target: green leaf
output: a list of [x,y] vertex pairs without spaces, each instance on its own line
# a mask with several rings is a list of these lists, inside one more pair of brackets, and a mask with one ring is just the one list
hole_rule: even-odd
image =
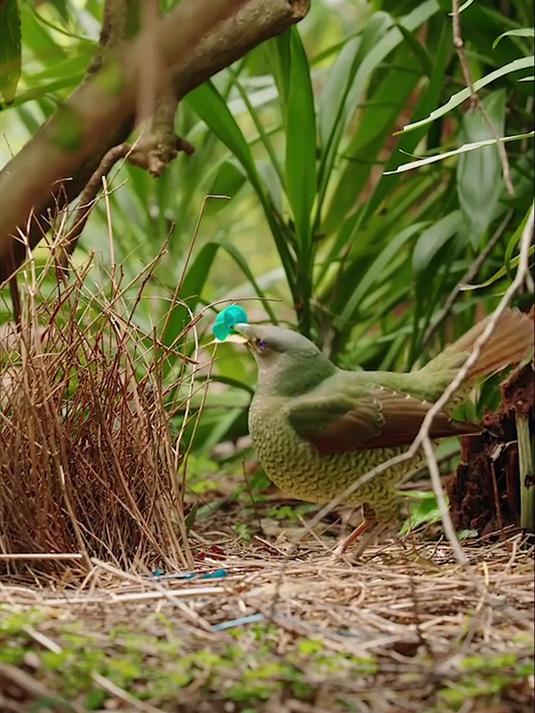
[[493,43],[492,48],[495,49],[501,40],[506,37],[512,37],[535,38],[535,33],[534,28],[524,28],[512,29],[502,33],[496,39]]
[[[325,87],[321,95],[319,110],[319,130],[322,155],[320,170],[320,184],[321,198],[325,192],[334,164],[337,150],[350,117],[353,115],[374,67],[363,73],[362,68],[366,63],[376,46],[392,24],[392,18],[387,13],[377,12],[372,15],[364,29],[361,37],[355,37],[346,44],[330,71]],[[381,61],[383,55],[377,58],[377,62]]]
[[[229,255],[238,265],[251,285],[257,296],[264,300],[266,296],[256,280],[253,273],[248,264],[246,259],[234,245],[225,239],[221,238],[209,241],[202,246],[188,268],[180,290],[179,298],[193,312],[201,300],[201,296],[208,279],[211,268],[217,253],[220,248],[226,251]],[[178,303],[172,309],[162,340],[165,345],[172,344],[185,328],[190,321],[189,312],[185,305]],[[262,305],[272,320],[277,321],[269,302],[265,301]]]
[[[433,67],[433,73],[427,85],[423,89],[419,100],[412,114],[413,120],[418,120],[428,114],[439,100],[443,90],[445,74],[453,51],[452,44],[450,22],[445,15],[437,19],[440,25],[434,40],[435,49]],[[388,195],[398,187],[401,179],[384,178],[384,173],[372,195],[367,201],[364,211],[364,218],[366,219],[373,215]],[[397,146],[398,150],[410,153],[414,151],[429,129],[421,127],[414,132],[401,136]],[[399,161],[396,151],[392,151],[386,165],[387,170]]]
[[421,234],[415,246],[413,254],[413,270],[416,275],[421,274],[428,266],[438,251],[454,236],[459,232],[463,225],[463,220],[461,212],[457,210],[452,212],[432,225]]
[[[469,7],[471,6],[474,1],[475,0],[466,0],[459,8],[459,13],[463,12],[465,10]],[[449,13],[451,17],[451,15],[454,13]]]
[[349,88],[349,82],[357,54],[362,41],[361,35],[348,40],[341,49],[329,71],[319,99],[318,116],[318,130],[320,142],[323,149],[327,146],[331,134],[341,112],[345,96]]
[[383,175],[392,175],[397,174],[446,159],[453,156],[472,151],[488,146],[493,146],[498,142],[507,143],[527,138],[533,138],[535,135],[535,131],[531,131],[526,133],[505,137],[501,137],[497,139],[489,139],[472,143],[464,144],[460,147],[456,149],[438,154],[422,158],[415,161],[403,164],[394,170],[383,172]]
[[316,192],[316,134],[314,101],[308,62],[297,28],[292,27],[290,31],[290,78],[288,90],[286,129],[286,149],[285,166],[287,195],[293,213],[298,235],[304,245],[309,239],[311,214]]
[[[434,181],[431,177],[422,175],[400,187],[396,192],[394,201],[384,213],[377,212],[364,224],[361,219],[362,213],[367,210],[367,204],[363,204],[359,212],[345,220],[342,228],[339,232],[325,261],[326,266],[340,259],[350,247],[350,254],[354,259],[343,258],[344,279],[340,280],[335,276],[336,286],[333,291],[339,296],[331,308],[335,312],[344,308],[354,289],[355,281],[360,281],[360,275],[368,270],[367,263],[361,260],[368,254],[374,255],[374,249],[370,246],[375,245],[377,251],[382,247],[385,235],[398,234],[404,227],[421,219],[420,208],[423,198],[431,189]],[[324,278],[328,271],[324,269],[319,278]]]
[[342,154],[345,164],[331,197],[321,231],[332,232],[338,229],[341,221],[354,206],[356,198],[360,193],[374,168],[375,163],[380,161],[382,148],[396,126],[396,122],[419,78],[418,74],[412,71],[419,63],[403,45],[394,55],[394,64],[402,68],[400,72],[395,68],[385,74],[373,92],[369,96],[369,101],[363,109],[359,124],[352,138]]
[[277,170],[272,161],[262,160],[258,160],[256,163],[257,170],[263,182],[266,187],[275,208],[281,216],[284,210],[283,189],[278,171]]
[[65,23],[69,23],[69,5],[67,0],[48,0],[50,4],[54,6],[57,11],[65,22]]
[[[403,37],[398,27],[392,27],[384,37],[369,38],[374,42],[369,46],[365,57],[355,76],[353,84],[347,98],[348,106],[355,106],[358,102],[365,85],[374,69],[381,62],[403,41]],[[403,25],[408,31],[414,31],[425,22],[429,20],[439,9],[435,0],[418,3],[415,9],[399,20],[399,24]]]
[[49,67],[57,61],[61,61],[70,55],[65,48],[56,42],[49,29],[41,20],[31,3],[25,2],[20,7],[21,16],[22,34],[25,50],[29,50],[45,67]]
[[[511,256],[515,247],[519,243],[526,224],[531,212],[531,205],[509,240],[505,251],[504,262],[505,264],[501,267],[489,278],[482,283],[474,284],[464,284],[461,288],[464,292],[479,290],[490,286],[502,278],[511,273],[512,269],[518,265],[519,259],[518,255],[511,260]],[[533,254],[533,245],[530,249],[530,255]]]
[[83,78],[85,73],[81,73],[73,75],[67,76],[42,85],[37,85],[25,91],[19,92],[10,105],[10,108],[18,107],[27,102],[42,98],[59,90],[76,86]]
[[342,326],[351,321],[357,310],[361,301],[369,292],[379,279],[385,270],[403,247],[422,227],[423,223],[416,223],[403,230],[396,236],[378,253],[376,258],[368,268],[364,276],[352,293],[340,316],[339,320],[336,320],[336,324]]
[[291,289],[293,288],[293,265],[285,233],[285,227],[276,212],[274,204],[267,195],[258,173],[250,148],[239,126],[229,110],[225,101],[212,82],[207,82],[185,96],[184,101],[229,149],[242,165],[248,177],[260,200],[274,239]]
[[[345,44],[330,70],[320,98],[318,114],[318,122],[320,141],[325,152],[333,141],[333,134],[338,130],[343,130],[348,112],[346,108],[346,100],[359,67],[371,49],[392,24],[392,18],[386,12],[376,12],[371,17],[363,29],[362,34],[351,39]],[[354,111],[355,106],[350,106],[349,111]]]
[[66,58],[46,64],[41,71],[36,72],[32,72],[32,82],[39,85],[47,81],[64,79],[72,75],[79,75],[85,73],[98,47],[98,43],[86,42],[81,42],[76,44],[76,49],[73,49]]
[[504,256],[504,263],[506,268],[508,268],[514,249],[520,241],[522,235],[526,224],[530,216],[531,210],[531,206],[526,212],[522,220],[517,227],[510,238],[507,245]]
[[[414,130],[419,127],[424,126],[443,116],[453,109],[460,105],[470,97],[470,89],[466,88],[455,94],[443,105],[434,110],[426,118],[407,125],[400,131],[397,134],[405,133]],[[473,83],[474,90],[477,91],[498,79],[511,73],[525,69],[532,69],[535,56],[530,56],[515,60],[481,78]]]
[[[258,297],[265,300],[266,296],[256,280],[247,260],[237,248],[230,242],[224,239],[214,241],[230,255],[238,265],[253,288]],[[265,301],[263,304],[264,308],[274,322],[277,321],[269,302]]]
[[[503,187],[502,168],[497,145],[483,147],[475,152],[468,152],[461,155],[457,167],[457,193],[470,240],[474,248],[478,246],[483,235],[493,218]],[[506,98],[506,90],[500,90],[490,94],[481,102],[485,115],[477,107],[464,113],[461,131],[461,139],[468,143],[492,140],[495,136],[502,137],[504,129]],[[488,125],[487,119],[491,122],[492,127]]]
[[[188,305],[189,309],[193,312],[198,303],[219,246],[212,241],[202,246],[192,261],[184,277],[180,291],[179,298]],[[190,320],[188,309],[182,304],[177,304],[170,308],[171,312],[166,322],[165,330],[162,336],[163,343],[170,346],[186,327]]]
[[403,36],[405,42],[419,62],[422,70],[426,76],[431,77],[433,72],[433,63],[426,48],[420,43],[413,33],[407,30],[403,25],[398,23],[396,26]]
[[401,528],[400,533],[402,535],[406,534],[415,528],[425,523],[432,523],[440,521],[441,516],[439,511],[434,492],[432,491],[406,491],[405,496],[411,500],[410,505],[410,515]]
[[289,91],[291,56],[291,37],[289,32],[284,32],[266,45],[270,51],[272,71],[278,90],[283,116],[286,117],[286,110]]
[[[330,177],[334,167],[339,145],[350,118],[361,101],[372,74],[389,54],[404,40],[399,28],[389,27],[392,23],[391,17],[384,13],[375,13],[366,27],[360,45],[354,45],[355,58],[352,65],[347,66],[350,57],[346,58],[346,66],[342,68],[348,75],[349,81],[344,86],[340,106],[330,120],[332,126],[326,140],[320,131],[323,152],[319,175],[319,184],[318,217],[320,213]],[[429,0],[422,3],[399,21],[407,30],[413,31],[438,11],[438,6],[435,0]],[[330,110],[326,109],[327,118]],[[331,71],[335,72],[336,64]],[[328,124],[323,132],[328,129]]]
[[284,184],[284,178],[277,155],[274,149],[269,136],[264,127],[259,114],[253,102],[253,96],[248,94],[235,72],[230,67],[229,72],[233,78],[234,84],[237,88],[244,106],[247,110],[258,132],[260,141],[263,145],[270,158],[271,162],[279,177],[281,185]]
[[[232,199],[240,190],[243,186],[246,178],[242,168],[236,160],[232,159],[228,159],[223,161],[219,166],[208,190],[209,195],[227,196]],[[206,215],[213,215],[225,207],[225,201],[219,200],[212,200],[207,202],[205,211]]]
[[230,150],[242,164],[250,178],[257,180],[256,171],[250,149],[238,125],[220,94],[212,82],[207,82],[185,96],[184,102],[192,108],[195,112]]
[[17,87],[21,73],[21,25],[19,9],[17,0],[3,0],[0,4],[0,96],[6,104],[12,103],[15,97]]
[[[461,291],[466,292],[478,290],[488,287],[507,275],[510,270],[517,267],[519,263],[520,257],[518,255],[510,261],[508,265],[503,266],[488,279],[481,283],[475,284],[466,284],[461,287]],[[535,251],[532,245],[529,250],[529,256],[532,257]]]

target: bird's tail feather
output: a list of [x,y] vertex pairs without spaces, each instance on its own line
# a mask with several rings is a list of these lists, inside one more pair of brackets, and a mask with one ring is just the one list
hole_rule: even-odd
[[[491,336],[484,345],[475,364],[471,368],[467,375],[467,381],[473,381],[483,376],[487,376],[497,372],[510,365],[516,364],[524,360],[533,351],[534,339],[534,315],[532,310],[530,314],[523,313],[516,309],[507,309],[500,317]],[[489,316],[478,323],[458,340],[448,347],[435,359],[425,365],[424,371],[439,371],[459,368],[473,348],[476,341],[487,325]]]

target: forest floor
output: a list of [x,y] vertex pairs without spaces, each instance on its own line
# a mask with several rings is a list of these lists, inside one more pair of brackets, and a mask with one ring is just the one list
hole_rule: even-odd
[[401,712],[522,713],[533,708],[533,548],[521,534],[510,534],[500,540],[472,540],[464,544],[471,568],[461,569],[444,540],[412,536],[413,548],[393,540],[369,548],[356,562],[350,553],[344,561],[333,562],[330,552],[337,539],[323,531],[312,532],[290,551],[296,524],[263,517],[264,533],[238,536],[230,523],[240,519],[232,511],[215,515],[193,538],[197,576],[187,579],[166,575],[144,578],[99,566],[81,583],[5,578],[0,587],[2,654],[0,708],[6,712],[107,710],[190,713],[388,713]]

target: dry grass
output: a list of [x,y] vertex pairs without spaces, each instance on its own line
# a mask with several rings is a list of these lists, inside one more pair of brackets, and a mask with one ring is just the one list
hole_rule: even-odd
[[[185,407],[176,399],[177,387],[184,381],[187,358],[158,342],[157,330],[146,335],[136,325],[135,313],[153,265],[128,285],[117,267],[102,290],[85,277],[95,267],[90,263],[70,277],[69,283],[57,282],[55,287],[46,271],[36,278],[33,264],[26,271],[27,280],[20,329],[3,327],[0,354],[0,551],[4,553],[76,553],[71,564],[87,572],[91,557],[101,557],[122,567],[143,571],[158,564],[168,567],[186,566],[191,560],[186,537],[179,473],[183,458],[170,425],[170,414]],[[167,389],[163,374],[169,359],[174,364],[175,382]],[[58,561],[36,559],[33,567],[50,570]],[[27,566],[23,560],[15,560],[6,565],[14,573]]]
[[[533,550],[519,534],[504,541],[465,547],[467,556],[483,587],[478,591],[445,543],[418,543],[419,551],[429,562],[411,557],[394,541],[368,550],[362,561],[334,563],[323,545],[313,537],[302,543],[289,561],[278,544],[244,546],[235,541],[211,556],[209,546],[198,565],[198,574],[220,570],[221,578],[159,581],[138,578],[97,562],[90,576],[76,589],[28,587],[22,580],[2,586],[1,595],[4,622],[24,612],[24,624],[12,636],[12,646],[23,650],[17,672],[35,675],[45,690],[68,697],[84,711],[90,690],[105,690],[106,707],[147,711],[243,711],[272,713],[276,710],[310,713],[426,711],[476,713],[528,711],[533,695],[533,678],[529,673],[533,636]],[[39,699],[10,669],[4,675],[20,701]],[[65,658],[61,670],[51,670],[47,650]],[[89,650],[101,652],[84,675],[83,660]],[[78,669],[66,653],[78,640]],[[73,670],[80,684],[73,688]]]

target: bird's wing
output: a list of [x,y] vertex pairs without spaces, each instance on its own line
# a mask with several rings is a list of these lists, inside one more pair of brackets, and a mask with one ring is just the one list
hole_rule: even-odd
[[[292,400],[288,407],[288,420],[300,437],[312,443],[324,454],[375,448],[383,448],[408,445],[414,440],[432,404],[412,396],[374,385],[370,385],[367,389],[361,388],[358,393],[340,393],[335,389],[318,394],[303,396]],[[480,428],[472,424],[452,420],[447,413],[440,411],[433,420],[429,435],[434,438],[480,432]]]

